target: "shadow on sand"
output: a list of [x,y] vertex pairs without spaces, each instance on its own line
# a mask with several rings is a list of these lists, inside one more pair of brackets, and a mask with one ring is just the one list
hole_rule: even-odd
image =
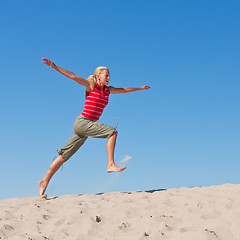
[[[162,191],[166,191],[168,189],[154,189],[154,190],[140,191],[132,191],[135,192],[140,192],[138,193],[142,192],[151,193]],[[106,193],[102,192],[101,193],[97,193],[94,195],[102,195]],[[127,194],[132,194],[132,192],[121,192]]]

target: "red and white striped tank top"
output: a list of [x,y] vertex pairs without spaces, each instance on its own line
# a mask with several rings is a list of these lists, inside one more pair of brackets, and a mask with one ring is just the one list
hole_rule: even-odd
[[108,87],[106,85],[103,90],[101,88],[97,82],[95,82],[95,87],[92,91],[88,92],[86,91],[85,105],[83,110],[82,115],[86,117],[94,120],[98,120],[102,114],[102,113],[104,109],[108,103],[108,100],[110,92]]

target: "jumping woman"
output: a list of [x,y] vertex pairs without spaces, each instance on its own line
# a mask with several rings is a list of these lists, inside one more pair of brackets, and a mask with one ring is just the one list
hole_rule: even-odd
[[82,85],[86,87],[86,93],[84,111],[76,119],[73,126],[73,134],[65,146],[58,150],[57,149],[59,155],[51,164],[44,178],[39,183],[41,197],[47,197],[44,194],[51,178],[60,167],[65,162],[82,146],[88,137],[103,138],[107,138],[107,146],[106,144],[108,162],[107,173],[116,172],[121,172],[127,168],[125,167],[118,167],[114,161],[114,153],[117,134],[116,129],[107,125],[96,122],[98,121],[104,109],[108,103],[109,94],[127,93],[142,90],[146,90],[150,88],[149,86],[145,85],[141,87],[132,87],[116,88],[112,86],[107,86],[110,79],[110,73],[107,67],[97,67],[93,75],[86,79],[80,77],[71,72],[56,65],[51,61],[43,57],[43,63],[54,69],[60,73]]

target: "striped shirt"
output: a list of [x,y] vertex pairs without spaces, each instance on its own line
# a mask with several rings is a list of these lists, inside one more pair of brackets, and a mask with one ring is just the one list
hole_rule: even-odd
[[95,87],[92,91],[88,92],[86,91],[85,105],[83,110],[82,115],[86,117],[94,120],[98,120],[102,114],[102,113],[104,109],[108,103],[108,100],[110,92],[108,87],[106,85],[103,90],[101,88],[97,82],[95,82]]

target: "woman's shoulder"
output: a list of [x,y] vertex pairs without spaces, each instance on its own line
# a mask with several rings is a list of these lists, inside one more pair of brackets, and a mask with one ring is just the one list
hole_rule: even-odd
[[91,92],[95,87],[96,85],[94,81],[90,79],[88,79],[89,83],[89,88],[86,89],[87,92]]

